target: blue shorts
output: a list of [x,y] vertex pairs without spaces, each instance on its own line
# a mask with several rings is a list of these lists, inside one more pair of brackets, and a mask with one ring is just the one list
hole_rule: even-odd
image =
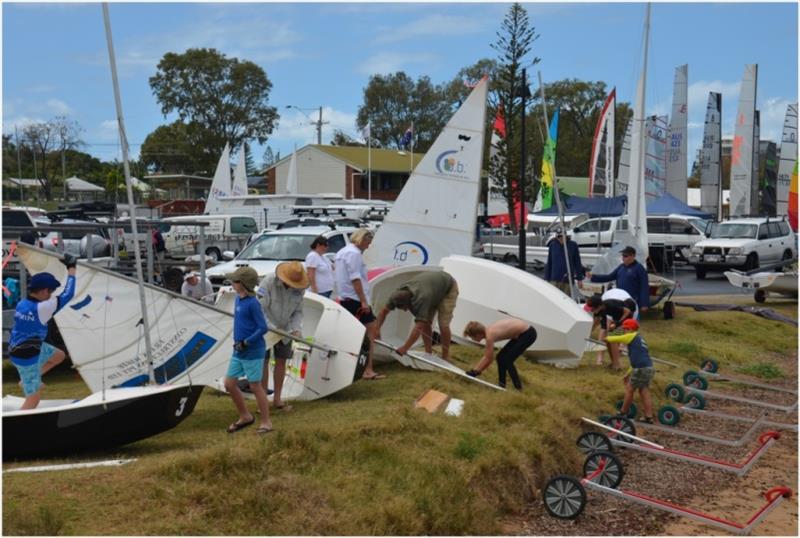
[[55,347],[43,341],[37,363],[23,366],[22,365],[14,364],[18,371],[22,384],[24,395],[27,397],[38,392],[41,386],[41,370],[43,366],[57,350]]
[[246,377],[249,383],[257,383],[262,380],[264,363],[263,351],[259,358],[253,359],[246,359],[240,358],[236,353],[232,356],[226,376],[232,378],[237,379],[241,377]]

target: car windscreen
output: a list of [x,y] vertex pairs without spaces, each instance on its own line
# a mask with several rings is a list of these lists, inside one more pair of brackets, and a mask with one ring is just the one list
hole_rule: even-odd
[[740,238],[755,239],[757,236],[758,226],[753,224],[729,223],[722,223],[714,227],[711,238]]
[[310,246],[316,236],[312,235],[286,234],[269,234],[258,237],[235,259],[240,260],[304,260],[310,250]]

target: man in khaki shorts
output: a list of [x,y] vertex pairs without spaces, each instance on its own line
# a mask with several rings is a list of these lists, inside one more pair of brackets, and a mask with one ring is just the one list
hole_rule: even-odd
[[458,286],[453,277],[445,271],[432,271],[423,273],[408,281],[393,292],[388,301],[379,314],[377,320],[378,339],[380,336],[380,329],[390,311],[396,308],[410,312],[414,315],[415,323],[406,341],[396,350],[401,354],[406,353],[422,335],[426,353],[432,353],[432,323],[435,315],[438,320],[439,330],[441,335],[442,357],[448,360],[451,337],[450,325],[458,295]]

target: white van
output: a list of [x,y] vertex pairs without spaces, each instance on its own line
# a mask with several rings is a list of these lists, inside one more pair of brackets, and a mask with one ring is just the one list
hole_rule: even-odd
[[163,219],[170,223],[169,230],[162,233],[168,255],[172,257],[183,257],[198,254],[200,235],[200,227],[182,222],[205,222],[209,224],[204,227],[205,254],[216,261],[222,260],[222,251],[233,251],[237,252],[245,246],[248,240],[257,230],[257,224],[254,218],[250,216],[240,215],[220,214],[216,215],[193,215]]

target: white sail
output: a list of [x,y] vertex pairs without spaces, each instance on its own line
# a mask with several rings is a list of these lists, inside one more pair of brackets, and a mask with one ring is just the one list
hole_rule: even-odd
[[615,87],[609,94],[600,112],[594,136],[590,163],[589,184],[588,192],[590,197],[609,197],[614,195],[614,160],[615,148],[614,143],[616,96]]
[[234,174],[231,192],[231,196],[243,196],[248,194],[246,164],[246,150],[244,145],[243,145],[239,155],[238,162]]
[[741,86],[731,157],[730,188],[730,217],[738,217],[748,215],[751,211],[752,184],[753,168],[752,168],[756,94],[757,82],[757,64],[747,64],[745,68],[743,79]]
[[670,118],[669,131],[667,168],[666,191],[684,203],[687,201],[687,157],[688,103],[688,65],[684,64],[676,68],[674,81],[672,113]]
[[666,190],[667,172],[667,116],[651,116],[646,119],[645,128],[646,133],[645,152],[645,192],[647,203],[662,196]]
[[219,160],[207,199],[204,214],[210,214],[220,212],[220,201],[231,196],[230,154],[230,148],[227,142]]
[[[148,382],[148,366],[145,358],[143,334],[136,281],[114,272],[79,261],[77,269],[75,299],[56,314],[55,320],[75,368],[93,392],[116,387],[138,386]],[[233,348],[233,327],[232,304],[228,311],[146,284],[144,289],[150,326],[154,379],[156,383],[187,383],[218,387],[220,378],[225,377]],[[364,332],[363,326],[336,303],[316,294],[307,293],[304,302],[303,337],[312,337],[314,343],[338,351],[332,356],[320,348],[305,349],[300,345],[287,367],[284,389],[287,398],[307,400],[323,397],[351,384],[355,380]],[[19,257],[31,273],[46,271],[60,276],[64,269],[56,254],[20,244]],[[269,347],[282,337],[270,331],[266,339]]]
[[613,195],[616,196],[627,194],[630,175],[631,151],[631,138],[633,126],[633,117],[628,122],[625,132],[622,143],[620,154],[618,172]]
[[296,155],[297,153],[295,148],[291,156],[287,178],[286,190],[286,194],[297,194],[298,188],[298,183],[297,160]]
[[488,78],[484,78],[476,86],[466,100],[449,121],[413,172],[375,236],[372,245],[365,253],[365,260],[369,268],[414,264],[438,264],[440,259],[451,254],[470,255],[473,248],[483,155]]
[[717,221],[722,219],[722,196],[721,133],[722,93],[709,92],[702,145],[700,178],[701,200],[701,210],[717,217]]
[[785,117],[781,141],[780,156],[777,179],[777,215],[787,215],[791,176],[793,168],[798,156],[797,134],[798,126],[798,103],[793,103],[788,105]]

